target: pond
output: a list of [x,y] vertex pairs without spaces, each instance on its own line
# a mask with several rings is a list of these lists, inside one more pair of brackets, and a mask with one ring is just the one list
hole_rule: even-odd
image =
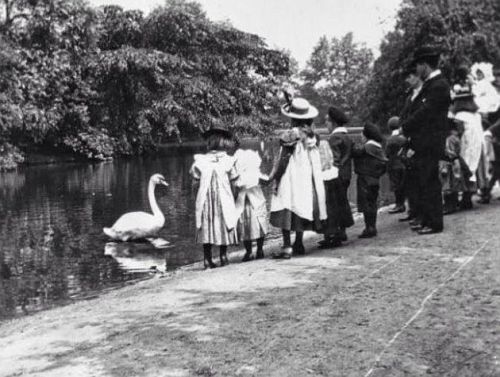
[[[27,167],[14,172],[0,174],[0,319],[21,315],[80,299],[90,298],[104,291],[149,278],[157,271],[171,270],[203,259],[201,248],[194,244],[194,192],[189,172],[194,152],[203,150],[201,146],[162,149],[154,156],[100,163],[69,163]],[[171,242],[168,249],[157,249],[149,244],[112,244],[102,232],[103,226],[110,226],[121,214],[131,211],[150,211],[147,195],[148,178],[156,172],[164,174],[170,187],[157,186],[156,193],[157,201],[167,220],[159,236]],[[263,171],[267,173],[277,152],[277,141],[267,139],[263,151]],[[387,182],[384,178],[381,199],[386,204],[390,199]],[[259,148],[259,142],[246,140],[244,147]],[[355,203],[355,186],[351,185],[349,197]],[[279,236],[275,229],[270,236]]]

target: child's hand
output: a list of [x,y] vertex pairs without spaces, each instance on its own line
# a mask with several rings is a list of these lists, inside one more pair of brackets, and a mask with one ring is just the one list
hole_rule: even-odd
[[267,175],[261,174],[261,176],[259,178],[259,184],[266,186],[270,184],[271,182],[270,177]]

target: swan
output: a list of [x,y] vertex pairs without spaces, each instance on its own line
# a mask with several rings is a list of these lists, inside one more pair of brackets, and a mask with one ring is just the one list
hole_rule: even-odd
[[150,178],[148,186],[148,195],[149,201],[153,214],[142,212],[130,212],[123,215],[115,222],[111,228],[104,227],[103,232],[113,240],[126,242],[135,240],[144,239],[155,236],[164,225],[165,218],[156,201],[154,193],[155,186],[159,184],[169,186],[162,174],[154,174]]

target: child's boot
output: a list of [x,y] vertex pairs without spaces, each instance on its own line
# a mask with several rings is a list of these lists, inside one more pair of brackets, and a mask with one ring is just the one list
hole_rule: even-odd
[[227,246],[223,245],[221,245],[220,248],[220,260],[221,266],[225,266],[225,265],[229,264],[228,258],[227,255]]
[[257,246],[256,259],[263,259],[264,257],[263,245],[264,243],[264,237],[260,237],[262,238],[257,239]]
[[212,260],[212,256],[211,245],[209,244],[205,244],[203,245],[204,253],[204,267],[207,268],[215,268],[216,266],[214,262]]
[[252,253],[252,241],[243,241],[246,252],[242,260],[242,262],[245,262],[250,261],[254,259]]

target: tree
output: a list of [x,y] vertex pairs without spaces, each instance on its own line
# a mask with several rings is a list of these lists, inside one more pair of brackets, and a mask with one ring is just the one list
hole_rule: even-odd
[[404,70],[410,63],[414,52],[417,48],[425,44],[434,44],[440,46],[443,50],[441,67],[445,75],[453,81],[455,71],[462,63],[470,66],[473,62],[482,61],[489,61],[496,65],[500,64],[500,5],[499,0],[441,0],[437,1],[421,0],[404,0],[398,13],[395,29],[386,36],[381,46],[381,53],[374,65],[373,75],[370,81],[367,94],[370,105],[372,117],[382,123],[400,111],[405,97]]
[[305,69],[301,75],[304,81],[302,88],[303,94],[313,102],[320,110],[324,114],[329,106],[334,104],[344,109],[353,119],[354,125],[367,116],[366,110],[365,93],[367,82],[370,76],[373,57],[372,51],[363,45],[354,42],[352,33],[347,33],[344,37],[328,40],[325,36],[321,37],[313,51]]

